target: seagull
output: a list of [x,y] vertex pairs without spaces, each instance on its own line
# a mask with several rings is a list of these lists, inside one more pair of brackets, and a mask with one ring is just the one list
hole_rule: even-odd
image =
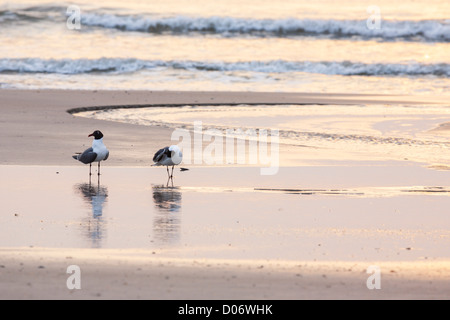
[[90,170],[89,175],[92,175],[91,171],[92,163],[94,162],[98,162],[98,174],[100,177],[100,162],[108,159],[109,155],[109,151],[106,147],[103,142],[103,135],[101,131],[97,130],[91,134],[87,136],[89,137],[93,136],[94,138],[91,148],[86,149],[83,153],[78,153],[72,156],[74,159],[79,161],[85,164],[90,164]]
[[[180,164],[182,160],[182,153],[177,145],[171,145],[170,147],[166,147],[161,149],[156,152],[153,158],[153,162],[154,162],[153,166],[167,166],[168,180],[167,185],[171,179],[173,184],[173,174],[174,166]],[[169,166],[172,166],[172,172],[173,173],[169,174]]]

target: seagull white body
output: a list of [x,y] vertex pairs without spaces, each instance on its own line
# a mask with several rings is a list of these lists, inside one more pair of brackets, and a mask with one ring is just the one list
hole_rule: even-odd
[[103,138],[99,139],[94,139],[92,144],[92,148],[93,152],[97,154],[97,155],[94,161],[92,162],[99,162],[107,159],[109,155],[109,151],[103,142]]

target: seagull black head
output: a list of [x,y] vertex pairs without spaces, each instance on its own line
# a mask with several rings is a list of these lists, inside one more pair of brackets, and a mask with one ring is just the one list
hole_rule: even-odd
[[96,140],[102,139],[103,137],[103,135],[101,131],[97,130],[95,131],[91,134],[87,136],[89,137],[93,136]]

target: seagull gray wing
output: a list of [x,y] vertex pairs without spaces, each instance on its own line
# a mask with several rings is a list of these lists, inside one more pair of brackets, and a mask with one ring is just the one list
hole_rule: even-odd
[[169,146],[161,149],[156,152],[153,158],[153,161],[156,163],[161,162],[159,161],[163,160],[164,156],[168,156],[167,155],[168,152],[170,156]]
[[97,156],[97,153],[93,152],[93,148],[88,148],[81,154],[72,157],[77,160],[78,160],[83,163],[86,164],[94,162]]

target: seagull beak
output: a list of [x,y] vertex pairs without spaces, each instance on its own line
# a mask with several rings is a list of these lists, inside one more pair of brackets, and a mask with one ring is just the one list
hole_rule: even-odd
[[88,137],[94,136],[93,132],[92,134],[89,134]]

